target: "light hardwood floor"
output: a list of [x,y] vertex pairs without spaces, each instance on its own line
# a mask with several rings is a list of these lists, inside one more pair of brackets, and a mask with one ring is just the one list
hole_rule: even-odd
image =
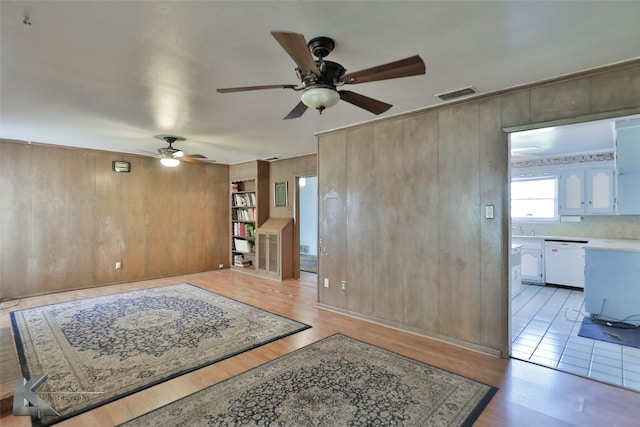
[[[280,282],[262,279],[227,269],[202,273],[55,294],[4,303],[1,310],[0,327],[4,335],[8,329],[9,311],[51,303],[151,287],[187,282],[218,293],[309,324],[312,328],[166,382],[60,423],[59,426],[111,426],[146,412],[301,347],[338,332],[500,388],[475,425],[480,426],[627,426],[636,425],[640,416],[640,394],[551,369],[516,360],[506,360],[461,348],[424,337],[321,309],[316,307],[317,294],[315,275],[302,273],[301,279]],[[0,419],[2,427],[31,425],[27,417],[14,417],[10,415]]]

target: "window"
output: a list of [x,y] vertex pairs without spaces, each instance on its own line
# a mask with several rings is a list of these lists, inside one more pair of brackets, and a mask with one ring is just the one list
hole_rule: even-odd
[[511,215],[512,219],[537,221],[555,221],[557,218],[557,181],[556,177],[539,178],[516,180],[511,181]]

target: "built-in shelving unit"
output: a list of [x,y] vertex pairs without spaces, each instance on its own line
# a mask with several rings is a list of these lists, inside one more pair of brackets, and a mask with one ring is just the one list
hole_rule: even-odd
[[269,214],[268,202],[269,196],[269,188],[268,163],[260,161],[256,161],[232,166],[230,186],[230,266],[235,269],[255,272],[257,263],[256,254],[256,235],[258,227],[265,222]]
[[231,239],[232,267],[245,268],[255,270],[256,260],[255,245],[257,210],[256,179],[252,179],[241,181],[231,181]]

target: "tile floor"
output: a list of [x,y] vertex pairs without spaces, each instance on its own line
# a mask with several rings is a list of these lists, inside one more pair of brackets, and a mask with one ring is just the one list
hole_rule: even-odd
[[567,289],[523,284],[521,292],[512,299],[512,357],[542,365],[616,385],[640,391],[640,349],[577,336],[583,317],[585,316],[583,292]]

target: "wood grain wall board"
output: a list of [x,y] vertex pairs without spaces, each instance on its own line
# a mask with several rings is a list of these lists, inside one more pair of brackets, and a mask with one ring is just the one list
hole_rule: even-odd
[[270,175],[270,163],[265,161],[258,160],[256,165],[257,175],[257,193],[258,219],[255,226],[260,227],[269,217],[269,211],[272,198],[271,194]]
[[626,108],[637,107],[640,99],[640,65],[635,66],[597,75],[591,77],[591,87],[590,106],[591,112],[596,113],[605,112],[618,109]]
[[[500,97],[479,101],[479,139],[480,231],[479,249],[480,257],[480,305],[479,344],[491,348],[499,348],[507,356],[509,348],[500,348],[508,341],[507,319],[509,304],[509,276],[503,273],[508,270],[508,260],[510,255],[508,234],[509,226],[509,199],[507,191],[509,171],[508,164],[508,145],[507,134],[502,131],[501,115],[502,103]],[[494,219],[484,219],[484,209],[486,205],[494,205]],[[504,236],[499,240],[494,236]],[[495,268],[498,264],[502,268]]]
[[36,292],[37,287],[29,273],[31,258],[31,242],[33,241],[32,218],[31,214],[33,202],[32,192],[33,186],[33,151],[30,145],[21,143],[3,142],[0,146],[0,208],[0,273],[0,299],[22,294],[32,294]]
[[169,253],[167,247],[170,241],[170,233],[167,223],[171,220],[170,213],[168,188],[171,176],[164,171],[168,168],[164,168],[157,160],[147,164],[144,170],[146,187],[144,188],[145,220],[145,271],[147,277],[161,277],[169,275],[168,261]]
[[[508,149],[506,137],[500,129],[519,130],[640,113],[640,67],[636,62],[633,66],[623,65],[618,69],[608,69],[603,72],[582,73],[553,81],[441,106],[319,134],[319,146],[339,134],[363,128],[374,128],[385,122],[419,120],[427,115],[438,115],[436,139],[438,148],[433,154],[438,158],[438,177],[433,183],[437,200],[431,203],[437,206],[437,255],[425,260],[425,271],[407,267],[394,279],[406,282],[412,273],[417,281],[437,272],[437,289],[424,290],[426,304],[438,303],[436,322],[426,319],[421,330],[479,348],[505,353],[508,346],[508,266],[509,240]],[[422,309],[410,303],[420,298],[421,289],[406,288],[405,305],[401,308],[405,313],[405,323],[395,324],[411,329],[414,324],[411,313]],[[495,201],[495,219],[489,223],[482,217],[487,200]],[[411,151],[422,136],[405,129],[406,148]],[[418,235],[407,244],[417,246],[425,237]],[[358,158],[349,158],[348,168],[357,167]],[[326,217],[320,206],[320,227],[327,227],[323,222]],[[320,166],[327,160],[320,149],[318,159]],[[323,185],[325,178],[322,168],[319,172],[319,186]],[[357,259],[358,252],[351,253],[347,242],[348,258]],[[396,248],[395,253],[407,250],[406,242]],[[409,156],[400,168],[409,170]],[[358,192],[357,188],[352,189],[350,181],[349,191]],[[432,312],[427,304],[422,310]],[[410,187],[408,177],[404,187]]]
[[530,122],[530,91],[522,91],[520,92],[509,93],[500,97],[502,106],[501,115],[501,121],[503,128],[525,124]]
[[96,161],[95,175],[96,179],[96,188],[95,192],[96,202],[96,217],[95,246],[96,250],[95,257],[95,275],[97,283],[112,283],[117,281],[119,276],[116,272],[114,263],[118,260],[122,260],[122,252],[127,240],[124,234],[122,206],[123,200],[122,196],[123,184],[122,179],[111,168],[111,164],[107,165],[107,154],[101,153]]
[[[383,255],[374,248],[375,236],[377,231],[374,213],[377,208],[374,198],[377,190],[371,175],[373,167],[373,127],[359,127],[346,132],[346,157],[348,166],[346,170],[346,180],[347,184],[346,193],[346,234],[347,254],[346,252],[347,309],[365,315],[371,315],[373,311],[374,278],[373,273],[374,265],[379,262],[384,262]],[[353,162],[349,159],[358,159]]]
[[[73,166],[67,157],[65,150],[57,147],[45,147],[34,151],[33,162],[34,169],[32,214],[34,218],[38,218],[42,220],[32,222],[33,238],[31,249],[31,268],[33,268],[33,279],[35,283],[47,282],[49,287],[54,290],[64,289],[65,275],[66,238],[68,237],[73,240],[75,236],[71,233],[67,236],[65,220],[66,212],[66,205],[72,201],[66,199],[67,194],[65,187],[66,169]],[[46,168],[47,164],[60,165],[56,168]],[[88,259],[81,259],[77,262],[83,262]]]
[[72,287],[86,286],[94,283],[95,260],[93,248],[95,225],[95,177],[96,153],[86,150],[74,152],[65,149],[65,176],[62,184],[65,189],[65,221],[64,254],[63,259],[64,263],[65,279],[60,285],[62,290]]
[[532,88],[530,92],[531,100],[531,115],[530,120],[533,122],[542,122],[570,117],[574,117],[588,114],[590,110],[590,78],[586,77],[579,79],[571,80],[538,87]]
[[404,258],[414,255],[406,252],[402,238],[402,230],[405,225],[401,223],[400,211],[405,208],[401,206],[403,188],[407,173],[403,165],[405,140],[403,122],[399,120],[373,125],[373,168],[369,175],[375,188],[373,200],[376,208],[372,211],[373,219],[373,249],[376,253],[377,262],[373,266],[373,314],[382,319],[398,323],[403,320],[404,287],[403,275],[404,271]]
[[447,336],[476,343],[479,341],[480,301],[480,249],[479,242],[480,233],[479,212],[479,147],[478,134],[479,118],[478,105],[474,103],[445,108],[439,112],[439,184],[440,188],[439,197],[439,276],[440,290],[439,295],[440,311],[439,332]]
[[[346,151],[346,132],[338,132],[322,139],[318,145],[318,176],[325,177],[319,183],[319,239],[318,270],[318,299],[320,303],[343,309],[346,307],[347,292],[341,290],[340,281],[346,280],[347,274],[346,258],[347,254],[346,239],[347,232],[346,221],[346,170],[347,166]],[[324,279],[329,279],[329,287],[324,286]]]
[[205,182],[209,191],[205,191],[205,231],[206,239],[204,243],[206,246],[205,265],[216,268],[221,264],[228,267],[230,257],[229,252],[230,244],[229,239],[230,233],[228,222],[222,222],[215,219],[220,218],[228,218],[229,214],[229,189],[228,185],[229,169],[228,165],[209,165],[205,169]]
[[[203,236],[206,223],[205,212],[213,213],[210,221],[225,229],[224,235],[227,240],[228,196],[228,166],[222,166],[222,178],[215,184],[207,184],[205,169],[216,165],[196,164],[170,171],[154,159],[139,156],[17,142],[1,141],[0,148],[2,155],[0,178],[3,184],[0,199],[9,209],[2,209],[2,236],[0,240],[0,263],[2,270],[0,285],[0,298],[6,299],[126,281],[180,274],[184,272],[209,270],[227,259],[228,248],[219,245],[217,258],[213,264],[207,262],[208,239]],[[193,228],[189,235],[174,239],[179,230],[170,228],[167,223],[175,212],[183,223],[191,224]],[[131,173],[117,173],[112,170],[112,160],[128,160],[131,164]],[[180,190],[193,180],[196,188],[177,205],[170,203],[184,195]],[[207,209],[205,199],[222,205],[220,209]],[[180,256],[169,263],[170,249]],[[181,176],[182,188],[171,176]],[[115,261],[122,261],[122,269],[115,270]],[[208,192],[213,192],[217,195],[210,198]]]
[[403,165],[406,171],[406,178],[402,188],[402,211],[400,221],[403,225],[401,232],[401,239],[405,254],[402,261],[404,273],[404,324],[424,330],[437,331],[439,315],[438,250],[439,231],[438,226],[438,196],[439,192],[438,179],[438,114],[432,113],[410,117],[404,120],[405,132],[404,160]]

